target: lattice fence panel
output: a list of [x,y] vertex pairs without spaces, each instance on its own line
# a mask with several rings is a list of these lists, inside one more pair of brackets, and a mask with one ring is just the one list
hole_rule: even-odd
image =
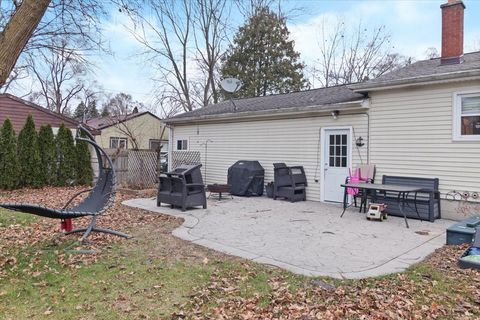
[[157,182],[157,166],[158,156],[155,151],[139,150],[135,151],[133,150],[129,150],[128,157],[128,184],[130,187],[141,188],[145,188],[154,187]]
[[173,151],[172,154],[172,168],[175,168],[183,164],[192,165],[201,164],[201,157],[200,152],[196,151]]
[[[114,167],[116,174],[118,184],[124,186],[128,184],[128,156],[129,150],[106,149],[105,150],[108,155],[109,155],[113,162]],[[103,156],[103,163],[107,163],[106,159]]]

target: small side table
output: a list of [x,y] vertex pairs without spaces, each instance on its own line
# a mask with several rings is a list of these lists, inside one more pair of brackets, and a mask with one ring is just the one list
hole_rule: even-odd
[[[230,194],[231,189],[231,185],[227,184],[209,184],[211,185],[207,185],[207,189],[210,193],[209,198],[212,193],[217,193],[218,195],[218,199],[221,200],[222,198],[222,193],[228,193]],[[230,196],[233,198],[231,195]]]

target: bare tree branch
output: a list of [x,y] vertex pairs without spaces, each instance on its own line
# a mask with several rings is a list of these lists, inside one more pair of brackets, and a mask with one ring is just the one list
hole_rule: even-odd
[[[12,1],[5,5],[0,6],[0,87],[3,86],[17,59],[25,64],[29,57],[40,55],[40,51],[51,51],[60,52],[66,49],[79,52],[101,51],[109,53],[108,44],[102,39],[101,19],[106,16],[105,1],[99,0],[61,0],[37,1],[25,0],[23,1]],[[31,30],[21,38],[6,38],[9,34],[21,36],[23,29],[29,26]],[[16,25],[16,19],[20,21],[20,25]],[[29,20],[25,18],[35,18],[38,20]],[[66,48],[63,41],[68,43]],[[13,55],[6,53],[13,51]]]
[[229,14],[225,0],[171,0],[160,1],[146,0],[148,9],[151,15],[145,15],[145,7],[133,7],[126,5],[124,7],[129,16],[134,23],[134,27],[128,29],[145,50],[140,54],[152,61],[159,74],[155,80],[163,95],[168,94],[171,102],[178,104],[186,111],[218,101],[218,89],[216,85],[218,78],[218,65],[227,39],[226,32],[227,18]]
[[323,87],[357,82],[375,78],[404,65],[412,61],[394,52],[394,48],[390,43],[391,36],[386,31],[384,25],[370,30],[363,26],[361,22],[353,29],[348,28],[344,22],[337,18],[335,24],[331,21],[323,20],[319,31],[320,37],[318,41],[319,51],[320,56],[314,67],[313,75],[315,80],[318,80]]
[[84,76],[87,74],[89,65],[83,57],[75,52],[69,49],[66,41],[61,41],[60,44],[56,44],[57,49],[53,51],[48,52],[44,50],[37,52],[40,54],[34,57],[29,56],[28,61],[29,68],[36,78],[37,82],[40,86],[40,90],[33,93],[30,99],[43,105],[50,110],[62,114],[69,110],[71,100],[77,97],[84,88]]
[[22,51],[32,35],[32,34],[42,18],[51,0],[25,0],[19,5],[15,5],[15,9],[10,14],[10,19],[3,14],[0,21],[4,24],[0,28],[0,88],[4,85]]

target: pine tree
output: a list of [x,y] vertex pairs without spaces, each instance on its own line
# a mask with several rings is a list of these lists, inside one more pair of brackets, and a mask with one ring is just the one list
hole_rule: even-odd
[[266,7],[259,7],[254,15],[250,17],[246,24],[239,29],[223,61],[221,72],[223,78],[234,77],[239,79],[244,83],[240,91],[236,93],[236,97],[251,97],[264,96],[268,94],[286,93],[306,88],[308,84],[303,75],[303,64],[299,62],[300,54],[294,50],[294,42],[290,40],[285,18],[271,11]]
[[18,157],[20,169],[20,182],[21,186],[35,187],[39,187],[41,183],[40,171],[42,170],[40,166],[40,153],[38,143],[38,138],[34,122],[32,115],[29,115],[23,128],[19,133],[18,142]]
[[88,119],[96,118],[100,116],[99,112],[96,105],[96,100],[92,100],[88,105]]
[[55,140],[57,149],[57,160],[58,162],[56,180],[57,185],[62,186],[69,184],[75,180],[75,148],[72,133],[66,126],[62,123],[59,129]]
[[19,184],[19,166],[17,156],[17,143],[14,130],[11,121],[7,118],[4,122],[0,134],[0,188],[5,189],[12,189],[16,188]]
[[79,103],[75,109],[73,116],[73,118],[78,119],[76,120],[81,121],[83,118],[85,110],[85,105],[83,101]]
[[57,165],[57,154],[56,150],[55,137],[53,133],[51,125],[45,125],[40,128],[38,138],[38,143],[40,151],[40,157],[41,167],[40,176],[42,185],[54,185],[56,181]]
[[110,115],[110,111],[108,105],[104,105],[101,112],[100,116],[103,117],[111,116]]
[[[93,177],[93,170],[91,164],[91,155],[88,147],[88,143],[84,141],[77,140],[75,148],[76,154],[76,175],[77,183],[83,185],[91,185]],[[82,138],[84,135],[82,133]]]
[[99,117],[99,112],[96,106],[96,102],[97,101],[93,100],[89,102],[88,107],[86,107],[84,102],[83,101],[79,103],[75,109],[73,116],[76,119],[80,121],[83,120],[84,114],[85,112],[85,117],[88,121],[90,119]]

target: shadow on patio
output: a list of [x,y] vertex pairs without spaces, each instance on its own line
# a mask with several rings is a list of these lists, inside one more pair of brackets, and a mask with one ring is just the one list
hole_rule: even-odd
[[445,230],[452,222],[448,220],[438,220],[434,223],[409,219],[410,229],[406,228],[403,218],[389,217],[385,222],[369,221],[354,208],[348,210],[341,219],[341,205],[307,201],[294,203],[262,197],[236,198],[219,200],[209,200],[207,209],[191,209],[184,212],[166,206],[156,207],[156,199],[134,199],[124,202],[125,205],[141,208],[151,211],[184,218],[185,222],[173,232],[175,236],[218,251],[286,269],[295,273],[312,276],[325,276],[350,279],[377,276],[402,271],[411,265],[422,260],[428,255],[445,243]]

